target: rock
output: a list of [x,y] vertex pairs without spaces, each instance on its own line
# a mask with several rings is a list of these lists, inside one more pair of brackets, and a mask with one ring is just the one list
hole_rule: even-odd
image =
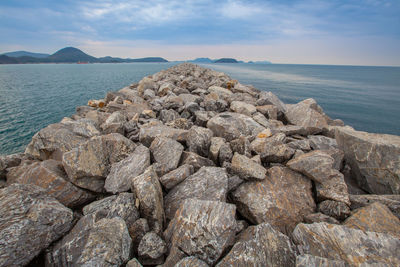
[[388,207],[378,202],[375,202],[367,206],[359,209],[350,217],[348,217],[344,223],[345,226],[361,230],[365,232],[377,232],[382,233],[389,234],[395,237],[400,238],[400,220],[390,211]]
[[396,217],[400,219],[400,195],[349,195],[349,197],[351,202],[351,206],[350,206],[352,210],[367,206],[372,203],[377,202],[378,202],[387,206],[393,213]]
[[272,136],[270,136],[265,132],[260,132],[256,137],[251,143],[250,146],[251,150],[257,154],[261,155],[261,154],[273,149],[273,147],[283,144],[286,138],[285,134],[281,133],[278,133]]
[[265,151],[261,153],[261,159],[263,163],[282,163],[291,159],[295,153],[296,151],[285,144],[280,144],[282,145],[271,146]]
[[267,170],[261,165],[255,162],[247,157],[236,152],[235,153],[232,159],[232,170],[242,178],[242,179],[249,180],[255,179],[256,180],[261,180],[265,179],[266,173]]
[[164,110],[164,109],[160,111],[160,115],[159,118],[163,123],[167,123],[175,120],[179,118],[181,118],[180,117],[179,113],[174,110],[170,109],[171,110]]
[[349,216],[350,214],[350,209],[347,205],[342,202],[339,202],[330,200],[326,200],[318,204],[318,210],[324,214],[337,219],[339,220],[343,220]]
[[147,220],[143,218],[141,218],[137,220],[131,225],[128,228],[129,233],[132,240],[132,247],[135,255],[138,255],[138,248],[141,240],[146,233],[150,231],[150,229]]
[[231,141],[230,144],[231,147],[233,152],[236,152],[250,158],[251,156],[251,152],[250,143],[247,137],[242,136],[238,138]]
[[274,266],[278,267],[283,266],[294,266],[296,258],[295,251],[295,247],[287,236],[277,231],[269,224],[265,223],[255,226],[251,226],[241,233],[238,240],[228,254],[216,265],[217,267],[240,266]]
[[209,129],[202,127],[197,126],[193,126],[188,132],[186,143],[187,143],[188,149],[189,151],[194,152],[200,155],[201,156],[207,157],[209,152],[209,148],[211,143],[211,139],[213,136],[213,132]]
[[172,139],[177,141],[182,142],[186,140],[187,130],[177,129],[171,127],[160,125],[157,126],[143,127],[140,129],[140,133],[139,140],[142,144],[148,147],[150,146],[153,141],[156,137],[163,137]]
[[[232,244],[235,235],[236,225],[235,213],[236,209],[234,205],[216,201],[207,201],[196,199],[185,199],[182,203],[168,227],[164,233],[167,243],[171,243],[171,247],[177,247],[188,256],[195,256],[210,265],[214,265],[227,247]],[[169,257],[174,257],[174,254],[170,253]]]
[[173,188],[164,198],[165,208],[165,214],[168,219],[172,219],[174,216],[176,211],[185,199],[194,198],[204,200],[212,200],[225,202],[228,188],[228,176],[224,168],[212,167],[202,167],[201,169]]
[[346,267],[346,263],[344,261],[338,260],[332,260],[325,258],[320,257],[307,254],[303,255],[298,255],[296,258],[296,267],[307,267],[311,266],[320,267]]
[[343,166],[344,152],[338,149],[330,149],[328,150],[324,150],[324,152],[328,154],[334,159],[334,163],[333,168],[339,171],[341,171],[343,168]]
[[308,137],[309,141],[310,139],[310,145],[313,150],[322,150],[337,149],[338,147],[336,140],[332,138],[327,137],[320,135],[313,135]]
[[308,139],[304,139],[302,140],[298,140],[287,143],[288,147],[289,147],[296,150],[301,150],[307,152],[311,150],[310,141]]
[[255,106],[241,101],[233,101],[230,106],[230,109],[234,112],[250,116],[256,112],[257,112],[257,110]]
[[131,186],[131,180],[137,176],[143,173],[150,165],[150,152],[148,148],[140,144],[128,157],[112,165],[110,172],[105,181],[104,187],[106,191],[114,194],[120,192],[124,192],[129,190]]
[[288,105],[285,114],[288,121],[292,124],[306,128],[308,133],[314,134],[322,132],[323,128],[328,127],[328,122],[321,109],[317,104],[314,99],[310,98],[293,105]]
[[230,143],[223,143],[221,147],[219,152],[218,159],[219,162],[221,166],[225,163],[229,162],[230,163],[232,159],[233,155],[233,153],[229,144]]
[[74,207],[85,204],[89,201],[94,199],[94,195],[91,193],[77,187],[70,182],[62,166],[61,162],[53,160],[47,160],[40,162],[35,162],[31,164],[23,165],[9,169],[7,176],[7,183],[12,184],[16,183],[21,184],[32,184],[40,187],[44,189],[46,193],[55,198],[62,204],[68,207]]
[[242,114],[228,112],[224,112],[215,116],[207,122],[207,128],[211,129],[215,136],[221,137],[225,138],[228,142],[238,138],[243,135],[244,136],[253,136],[264,130],[264,128],[252,119],[252,118]]
[[153,110],[143,110],[141,114],[141,118],[142,117],[146,119],[154,119],[158,116],[157,115]]
[[67,152],[85,142],[90,138],[101,134],[100,133],[91,120],[82,119],[77,121],[70,121],[63,123],[52,124],[44,128],[33,136],[31,141],[26,148],[25,153],[42,160],[53,159],[61,161],[63,153]]
[[236,190],[232,192],[232,198],[237,207],[239,212],[253,224],[268,223],[280,230],[281,232],[289,234],[299,222],[302,222],[304,217],[308,214],[313,213],[315,209],[315,205],[312,194],[312,184],[306,177],[285,167],[274,166],[267,171],[267,176],[264,180],[244,183],[239,186]]
[[178,248],[180,247],[174,246],[169,249],[169,253],[167,258],[162,266],[165,267],[175,267],[176,264],[181,260],[187,256],[183,251]]
[[267,118],[270,119],[277,120],[278,116],[278,109],[276,106],[272,105],[262,105],[260,106],[256,106],[257,111],[259,112]]
[[173,84],[167,83],[165,83],[161,85],[160,86],[158,90],[157,95],[162,97],[167,95],[168,93],[169,92],[173,90],[175,86],[171,85]]
[[366,232],[339,225],[324,223],[315,223],[311,224],[298,224],[293,233],[294,242],[299,246],[303,253],[326,258],[333,260],[342,260],[351,266],[398,266],[400,263],[400,255],[398,252],[400,248],[400,239],[385,234],[373,232]]
[[208,90],[210,93],[214,93],[218,95],[218,96],[223,98],[224,97],[228,97],[232,95],[233,94],[230,90],[217,86],[212,86],[208,88]]
[[225,143],[225,139],[220,137],[212,137],[210,143],[209,153],[208,157],[212,160],[214,161],[214,163],[218,164],[219,153],[221,148]]
[[138,250],[139,259],[143,264],[147,265],[151,265],[162,264],[164,260],[164,254],[166,253],[167,249],[166,244],[156,233],[152,232],[147,232],[140,242]]
[[278,132],[283,133],[287,136],[291,136],[296,135],[306,136],[311,135],[315,133],[315,128],[305,127],[294,125],[285,125],[281,124],[283,125],[275,125],[275,127],[273,127],[274,132]]
[[139,83],[137,89],[137,93],[138,91],[139,95],[143,95],[143,94],[146,89],[150,89],[154,90],[156,87],[156,85],[153,79],[149,77],[144,77]]
[[194,170],[197,171],[202,167],[209,166],[215,166],[215,164],[210,159],[202,157],[197,154],[192,152],[188,152],[184,151],[182,154],[181,163],[181,165],[183,165],[187,164],[193,166]]
[[82,188],[88,189],[95,192],[103,192],[105,179],[110,171],[111,165],[120,161],[133,152],[136,146],[133,142],[121,135],[116,133],[95,137],[68,152],[64,153],[63,158],[63,165],[66,172],[72,183]]
[[186,257],[179,261],[175,266],[176,267],[195,267],[193,266],[200,267],[208,267],[209,265],[203,261],[193,256],[189,257]]
[[135,192],[136,197],[139,201],[139,208],[141,216],[147,220],[149,224],[151,230],[155,231],[156,233],[160,233],[162,231],[165,219],[164,210],[163,211],[164,206],[163,195],[161,186],[159,182],[158,177],[151,165],[144,173],[136,177],[132,181],[132,192]]
[[279,112],[285,113],[287,110],[287,108],[285,104],[275,95],[271,92],[262,92],[259,94],[259,98],[256,103],[257,106],[269,105],[273,105],[277,108]]
[[340,222],[334,218],[329,216],[322,213],[312,213],[314,214],[309,214],[304,217],[304,222],[307,223],[315,223],[324,222],[334,224],[340,224]]
[[210,119],[216,115],[216,113],[212,111],[196,111],[194,114],[195,120],[195,124],[202,127],[206,127],[207,123]]
[[266,128],[272,127],[271,126],[271,125],[269,121],[264,115],[259,112],[257,112],[252,115],[253,120],[262,126]]
[[373,194],[400,194],[400,136],[380,134],[375,134],[352,130],[338,127],[335,132],[336,140],[340,149],[344,151],[346,160],[350,165],[353,173],[362,189]]
[[116,111],[109,116],[104,123],[100,126],[104,134],[114,133],[118,133],[124,135],[125,131],[124,124],[127,122],[127,118],[120,111]]
[[7,169],[10,168],[15,167],[21,164],[22,159],[23,161],[24,155],[25,154],[19,153],[18,154],[14,154],[2,156],[0,156],[0,179],[5,178],[7,173]]
[[115,217],[119,217],[124,220],[128,228],[135,223],[135,221],[139,219],[139,213],[135,207],[135,199],[134,194],[130,193],[121,193],[121,194],[108,197],[102,199],[91,203],[83,208],[83,215],[91,215],[95,216],[97,220],[104,218],[110,219]]
[[333,168],[334,164],[334,159],[326,153],[320,150],[316,150],[297,157],[291,160],[287,164],[288,167],[305,175],[316,182],[316,187],[319,199],[323,200],[328,199],[345,203],[346,205],[350,205],[347,189],[347,185],[344,181],[344,176],[340,172]]
[[143,267],[140,263],[135,257],[134,259],[131,259],[128,263],[127,261],[126,267]]
[[94,215],[89,215],[81,218],[71,231],[55,244],[52,248],[46,255],[46,266],[119,266],[124,264],[130,259],[131,245],[131,240],[125,222],[120,217],[108,218],[104,218],[97,221]]
[[172,189],[175,186],[181,182],[194,173],[194,169],[192,165],[185,164],[174,170],[166,174],[159,178],[160,181],[163,186],[168,190]]
[[61,237],[71,228],[73,219],[73,212],[61,204],[54,198],[48,195],[42,188],[32,185],[14,184],[0,190],[0,266],[23,266],[27,264],[44,249],[48,247],[51,243]]
[[178,142],[170,138],[156,137],[152,143],[151,142],[150,150],[155,163],[156,163],[156,168],[157,174],[161,176],[177,168],[178,164],[179,164],[184,147]]

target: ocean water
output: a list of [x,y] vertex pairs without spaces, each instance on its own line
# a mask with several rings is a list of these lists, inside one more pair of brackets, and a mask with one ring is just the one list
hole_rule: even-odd
[[[102,99],[108,91],[115,91],[139,80],[143,77],[174,65],[176,63],[132,63],[130,64],[38,64],[16,65],[0,65],[0,155],[21,152],[30,141],[33,134],[49,124],[59,122],[62,118],[74,114],[76,106],[85,105],[89,99]],[[313,96],[331,118],[341,118],[345,123],[359,130],[400,135],[400,67],[365,67],[310,65],[287,65],[275,64],[269,65],[247,64],[211,64],[202,66],[224,72],[244,84],[251,84],[259,89],[272,91],[286,103],[294,103]]]

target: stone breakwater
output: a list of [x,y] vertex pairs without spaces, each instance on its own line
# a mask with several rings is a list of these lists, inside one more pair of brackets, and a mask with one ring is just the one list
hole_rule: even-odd
[[45,265],[50,266],[339,266],[400,266],[400,137],[356,131],[339,120],[332,120],[312,98],[292,105],[284,104],[272,92],[262,92],[251,86],[243,85],[222,73],[185,63],[144,78],[138,83],[114,92],[109,92],[103,100],[90,100],[87,106],[78,107],[75,114],[41,130],[35,135],[24,153],[0,157],[0,266]]

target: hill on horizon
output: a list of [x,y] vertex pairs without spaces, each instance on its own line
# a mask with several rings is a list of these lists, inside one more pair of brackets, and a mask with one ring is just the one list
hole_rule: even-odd
[[9,57],[21,57],[26,56],[36,58],[45,58],[51,55],[49,54],[41,53],[37,53],[25,51],[13,51],[15,52],[10,52],[4,53],[1,55],[5,55]]
[[97,62],[97,58],[96,58],[85,53],[79,49],[72,47],[68,47],[61,49],[56,52],[48,57],[52,62],[64,62],[68,63],[79,62],[79,61],[84,62]]

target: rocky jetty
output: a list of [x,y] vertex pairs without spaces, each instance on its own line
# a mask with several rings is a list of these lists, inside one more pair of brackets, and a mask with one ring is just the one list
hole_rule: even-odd
[[192,64],[184,63],[144,78],[138,83],[106,95],[104,99],[89,101],[88,106],[78,107],[74,115],[39,131],[23,153],[0,157],[0,266],[248,266],[400,266],[400,136],[360,132],[328,117],[312,98],[296,104],[285,104],[271,92],[262,92],[251,86],[244,85],[224,74]]

